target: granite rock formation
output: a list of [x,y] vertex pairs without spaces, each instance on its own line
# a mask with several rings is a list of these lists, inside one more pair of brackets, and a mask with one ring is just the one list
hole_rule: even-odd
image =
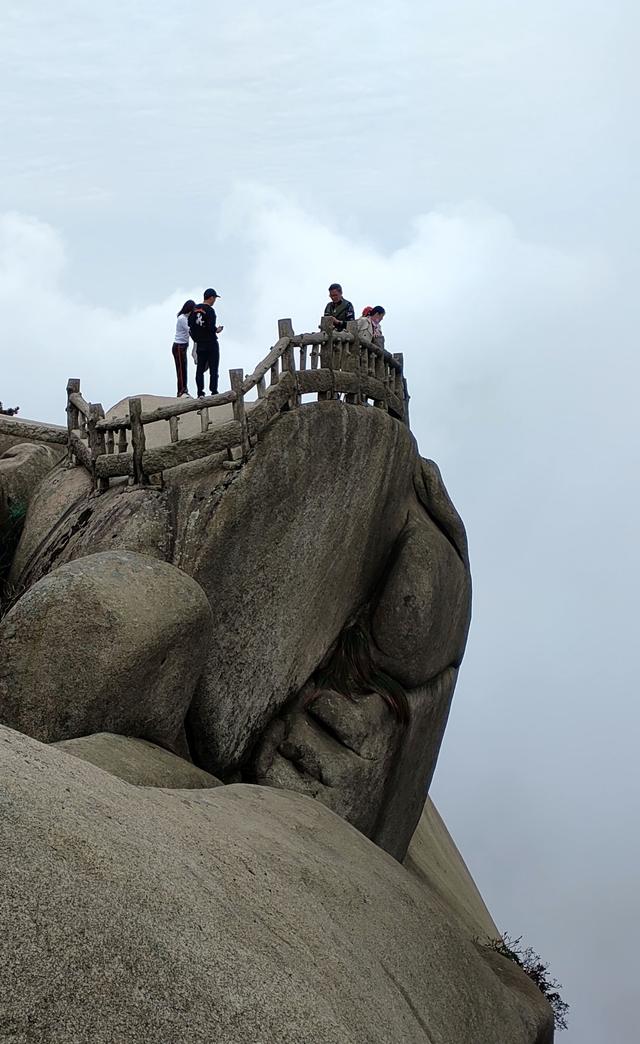
[[0,622],[0,840],[4,891],[0,1039],[84,1042],[154,1040],[331,1044],[400,1040],[415,1044],[551,1044],[552,1012],[524,975],[479,945],[495,928],[440,820],[425,799],[437,759],[470,625],[471,587],[466,534],[434,463],[421,458],[408,428],[383,410],[329,399],[278,415],[237,469],[215,455],[164,471],[162,483],[134,486],[121,479],[99,493],[86,470],[51,456],[34,476],[32,447],[11,451],[23,465],[29,512],[8,575],[17,600]]
[[[185,719],[190,755],[198,766],[223,779],[293,786],[317,797],[362,827],[365,821],[354,800],[366,805],[366,833],[401,859],[418,819],[433,770],[469,626],[470,580],[463,527],[434,466],[420,459],[409,430],[379,410],[327,401],[278,417],[239,472],[228,474],[215,459],[167,471],[163,488],[116,486],[97,498],[87,486],[84,469],[59,467],[48,475],[33,498],[11,573],[15,585],[29,593],[71,563],[111,551],[137,552],[171,564],[196,581],[209,601],[213,619],[204,644],[207,656]],[[344,731],[336,733],[323,710],[327,697],[308,706],[309,692],[341,692]],[[403,723],[385,701],[388,686],[404,689],[412,713]],[[355,717],[369,723],[368,754],[355,752],[350,734]],[[346,662],[357,644],[358,677],[349,676]],[[131,733],[170,742],[165,731]],[[84,731],[113,728],[106,721],[91,721]],[[0,720],[23,729],[25,724],[2,713]],[[411,747],[412,768],[404,770]]]
[[61,1044],[164,1041],[215,1044],[303,1042],[307,1044],[480,1044],[551,1044],[550,1012],[542,996],[531,998],[527,977],[502,959],[499,969],[477,949],[457,914],[399,864],[320,803],[291,792],[246,784],[187,791],[130,786],[84,761],[0,727],[0,785],[5,813],[0,821],[3,881],[0,1039]]
[[3,723],[47,743],[103,731],[141,737],[183,752],[184,719],[206,656],[206,635],[211,626],[211,609],[199,585],[175,567],[132,552],[100,552],[59,567],[28,590],[0,622],[0,704]]

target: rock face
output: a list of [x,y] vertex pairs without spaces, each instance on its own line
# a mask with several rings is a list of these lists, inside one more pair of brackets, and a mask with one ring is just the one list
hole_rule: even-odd
[[413,496],[412,482],[414,447],[408,429],[379,411],[326,402],[278,418],[250,460],[220,499],[203,496],[180,508],[175,562],[199,582],[212,602],[215,635],[205,672],[190,712],[189,723],[196,758],[213,773],[224,773],[241,766],[267,723],[308,680],[348,620],[367,599],[406,520],[408,499]]
[[124,781],[134,785],[180,789],[196,789],[209,788],[223,785],[219,780],[184,759],[148,741],[126,736],[107,733],[97,734],[58,742],[54,745],[61,751],[90,763]]
[[[68,533],[67,542],[81,526],[91,503],[92,481],[88,472],[82,467],[70,468],[57,468],[47,475],[37,488],[31,499],[20,541],[14,556],[10,576],[11,581],[18,587],[27,587],[49,571],[55,561],[46,551],[51,544],[61,545],[60,532]],[[77,517],[72,513],[75,505],[79,505]],[[70,515],[74,520],[69,524]]]
[[403,533],[403,540],[373,614],[372,634],[376,651],[375,662],[407,688],[414,688],[435,677],[449,666],[458,667],[462,659],[470,621],[470,578],[468,570],[451,544],[420,506],[416,505],[411,511]]
[[54,466],[64,454],[64,449],[57,450],[51,447],[26,443],[20,443],[7,448],[0,458],[0,533],[8,521],[12,507],[19,507],[25,511],[36,488],[42,479]]
[[0,821],[3,880],[0,1039],[60,1044],[108,1044],[114,1041],[183,1041],[187,1044],[271,1044],[303,1041],[307,1044],[480,1044],[551,1044],[551,1013],[543,1000],[532,999],[529,984],[515,966],[496,968],[477,951],[458,917],[423,883],[318,802],[288,792],[244,785],[176,792],[129,786],[77,758],[0,728],[0,784],[4,813]]
[[174,567],[131,552],[104,552],[64,565],[29,589],[0,623],[0,722],[45,742],[67,739],[102,731],[119,732],[148,739],[170,747],[181,741],[185,715],[206,656],[211,617],[208,603],[197,583]]
[[[410,431],[381,410],[327,400],[280,416],[264,434],[240,471],[229,474],[212,459],[166,471],[164,489],[115,486],[98,498],[89,492],[84,468],[50,474],[35,493],[10,575],[31,593],[67,565],[113,549],[137,552],[173,564],[196,581],[208,598],[212,617],[201,637],[207,660],[194,694],[188,693],[187,733],[191,756],[198,766],[222,779],[291,787],[316,796],[401,860],[418,820],[438,754],[469,623],[471,590],[464,529],[434,465],[419,458]],[[156,732],[92,716],[81,732],[109,729],[168,741],[164,723]],[[403,686],[411,714],[407,725],[390,711],[384,694]],[[360,669],[357,679],[350,672],[349,636],[358,633]],[[139,654],[129,653],[130,662],[147,660],[146,637],[138,628]],[[168,602],[157,587],[158,606]],[[36,737],[48,735],[41,721]]]
[[461,855],[431,799],[427,798],[422,814],[404,861],[405,869],[432,892],[440,896],[445,904],[454,911],[467,928],[471,937],[482,941],[500,938],[501,934],[494,922]]
[[[46,447],[19,447],[0,474],[30,506],[9,579],[21,596],[0,623],[0,871],[4,900],[0,910],[0,1041],[81,1044],[160,1041],[280,1044],[552,1044],[552,1016],[545,1000],[519,969],[477,943],[496,929],[435,809],[423,805],[438,755],[469,626],[471,588],[465,531],[433,462],[420,459],[408,429],[381,410],[333,400],[283,414],[264,432],[239,471],[227,472],[217,456],[167,471],[162,485],[133,488],[120,481],[98,496],[84,468],[52,467]],[[156,423],[149,444],[167,437]],[[405,867],[400,863],[420,819]]]
[[22,537],[14,559],[11,575],[16,584],[30,586],[59,566],[97,552],[126,550],[141,553],[166,561],[170,560],[173,531],[170,497],[167,492],[153,489],[132,489],[126,486],[114,487],[98,499],[91,495],[92,485],[90,477],[83,467],[67,472],[53,472],[41,485],[33,498]]

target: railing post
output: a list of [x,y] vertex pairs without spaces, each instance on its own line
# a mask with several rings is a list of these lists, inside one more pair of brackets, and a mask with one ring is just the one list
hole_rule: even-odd
[[179,441],[179,417],[175,416],[169,418],[169,422],[170,440],[173,444]]
[[393,353],[393,358],[398,364],[398,368],[395,372],[394,386],[393,390],[396,395],[401,398],[403,397],[403,387],[402,383],[403,375],[403,353]]
[[70,401],[71,394],[80,392],[80,379],[69,379],[67,383],[67,405],[66,409],[67,417],[67,447],[68,459],[70,463],[73,461],[73,453],[71,447],[71,433],[79,427],[78,409]]
[[409,402],[410,398],[408,391],[407,382],[403,375],[402,381],[403,387],[404,417],[405,421],[408,428],[410,428]]
[[141,420],[142,410],[142,403],[140,398],[131,398],[129,401],[129,414],[131,425],[131,435],[133,458],[133,478],[134,484],[141,485],[148,484],[148,479],[144,472],[143,463],[143,456],[145,449],[145,438],[144,427]]
[[348,352],[348,367],[343,366],[344,369],[353,372],[357,375],[359,389],[356,393],[348,393],[345,398],[346,402],[351,404],[362,402],[362,395],[360,386],[361,378],[359,361],[360,353],[365,348],[361,348],[360,343],[357,320],[347,321],[347,330],[353,337],[352,344],[347,346]]
[[278,339],[295,336],[291,318],[287,318],[278,320]]
[[92,473],[93,477],[94,487],[101,492],[106,491],[109,487],[109,482],[108,478],[97,479],[95,472],[95,464],[97,457],[106,453],[105,436],[103,432],[97,430],[96,425],[98,421],[104,419],[104,410],[101,404],[89,404],[89,415],[87,423],[88,445],[91,456]]
[[233,415],[235,420],[240,422],[241,428],[241,443],[243,459],[247,459],[250,449],[250,444],[244,399],[243,384],[244,375],[243,369],[233,369],[229,371],[231,389],[235,392],[236,398],[233,404]]
[[[333,370],[333,363],[332,359],[333,349],[333,339],[334,327],[332,317],[326,316],[321,319],[320,326],[321,330],[326,336],[320,347],[320,364],[323,369]],[[318,392],[318,401],[332,399],[334,395],[332,391]]]
[[[298,390],[296,377],[295,354],[294,347],[290,342],[285,349],[282,356],[282,371],[290,373],[294,381],[295,386],[291,397],[289,403],[290,408],[293,409],[300,405],[300,394]],[[278,326],[282,337],[294,337],[293,328],[290,320],[280,320]],[[282,333],[283,330],[287,330],[287,333]]]

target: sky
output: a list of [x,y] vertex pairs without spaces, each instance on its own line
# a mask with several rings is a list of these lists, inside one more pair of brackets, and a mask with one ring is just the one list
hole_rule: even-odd
[[436,460],[469,532],[475,593],[472,630],[432,793],[500,928],[537,949],[560,981],[571,1008],[566,1044],[630,1044],[637,1039],[639,727],[634,660],[638,577],[637,296],[638,276],[638,6],[631,0],[394,0],[230,5],[113,0],[97,10],[77,0],[5,0],[0,11],[0,309],[0,398],[27,417],[63,423],[67,377],[80,377],[85,398],[108,407],[128,394],[174,394],[172,343],[175,313],[184,300],[213,285],[220,293],[222,368],[252,368],[276,339],[277,318],[291,317],[296,331],[316,329],[329,282],[339,280],[356,306],[383,303],[388,348],[404,353],[413,429],[423,455]]

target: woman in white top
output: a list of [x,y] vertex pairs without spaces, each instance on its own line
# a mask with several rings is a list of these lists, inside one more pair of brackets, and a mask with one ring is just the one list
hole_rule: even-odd
[[189,342],[189,335],[188,317],[195,307],[195,301],[187,300],[177,314],[176,332],[172,350],[176,368],[177,380],[177,397],[188,397],[187,384],[187,354]]

